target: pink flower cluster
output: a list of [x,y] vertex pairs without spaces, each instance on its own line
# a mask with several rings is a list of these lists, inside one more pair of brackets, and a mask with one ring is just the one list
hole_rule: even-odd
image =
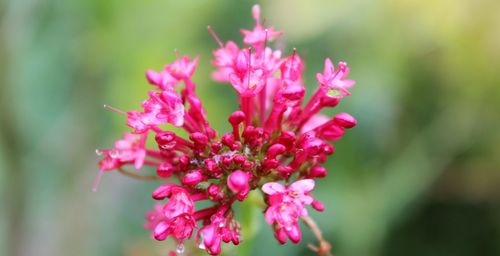
[[[118,169],[131,164],[138,170],[146,165],[156,167],[156,178],[166,182],[151,193],[154,199],[166,202],[157,204],[152,212],[147,213],[146,228],[150,229],[155,240],[164,240],[170,236],[180,244],[194,235],[199,247],[214,255],[221,254],[221,243],[239,244],[241,240],[240,226],[232,206],[238,201],[244,201],[252,190],[262,190],[266,204],[265,219],[272,227],[277,241],[283,245],[289,238],[294,244],[302,240],[298,222],[301,217],[308,215],[306,205],[323,212],[325,206],[311,196],[317,178],[324,178],[328,172],[322,165],[334,151],[334,146],[329,143],[340,139],[346,130],[356,125],[356,120],[348,113],[341,113],[329,118],[318,113],[325,107],[335,107],[342,98],[350,94],[348,90],[355,82],[346,78],[350,70],[343,61],[335,68],[330,59],[326,59],[323,72],[317,74],[319,86],[310,99],[304,103],[305,90],[303,75],[304,63],[296,51],[289,56],[283,57],[282,52],[268,47],[268,43],[282,34],[271,27],[266,28],[260,19],[260,6],[253,6],[252,13],[256,23],[254,30],[241,30],[246,46],[241,48],[233,42],[222,43],[210,26],[209,31],[214,37],[220,47],[213,52],[215,59],[211,62],[216,68],[212,76],[215,80],[231,84],[239,95],[240,109],[232,113],[228,119],[233,131],[219,135],[210,125],[192,78],[199,58],[180,57],[159,71],[147,70],[146,75],[148,82],[156,88],[148,92],[148,98],[141,103],[142,111],[127,111],[127,123],[133,130],[115,143],[114,149],[98,151],[105,156],[99,163],[100,168],[96,186],[103,172]],[[189,135],[186,139],[169,130],[167,124],[183,128]],[[157,149],[145,149],[148,135],[154,136]],[[195,204],[199,201],[208,201],[210,206],[200,209]]]

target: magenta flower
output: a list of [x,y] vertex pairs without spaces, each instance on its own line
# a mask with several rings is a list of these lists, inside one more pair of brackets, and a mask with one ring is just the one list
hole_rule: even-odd
[[[304,83],[304,62],[295,49],[287,56],[283,56],[282,52],[271,48],[267,43],[281,34],[270,27],[266,29],[260,20],[260,9],[255,5],[251,12],[256,22],[254,30],[242,30],[244,46],[239,46],[232,41],[223,43],[209,26],[209,32],[213,35],[219,46],[213,53],[215,59],[211,63],[217,68],[212,75],[215,80],[232,85],[239,98],[240,107],[227,118],[232,130],[220,133],[214,130],[208,121],[202,102],[196,93],[196,83],[192,80],[199,58],[179,57],[159,71],[146,70],[146,79],[155,88],[148,92],[149,97],[141,103],[142,110],[123,112],[127,117],[126,123],[134,130],[115,143],[114,149],[97,151],[105,156],[99,163],[100,170],[96,182],[96,187],[103,172],[116,169],[130,176],[147,180],[162,180],[163,184],[152,192],[152,199],[166,202],[155,205],[153,211],[147,213],[145,226],[156,240],[164,240],[170,237],[178,243],[178,252],[184,251],[183,242],[194,234],[198,247],[213,255],[221,254],[222,243],[241,243],[240,226],[234,207],[238,202],[248,200],[251,191],[261,191],[266,203],[264,218],[271,227],[278,242],[284,244],[288,239],[295,243],[299,242],[302,236],[298,220],[310,221],[307,205],[320,212],[326,207],[311,195],[316,179],[323,178],[329,173],[323,164],[336,150],[331,143],[343,137],[346,130],[355,126],[357,122],[351,115],[342,112],[329,118],[320,113],[323,108],[335,107],[346,96],[350,95],[349,89],[355,82],[346,78],[350,69],[342,61],[335,70],[330,60],[326,59],[323,73],[317,75],[319,86],[309,100],[305,100],[306,90]],[[153,175],[144,175],[127,171],[129,164],[138,169],[153,169]],[[183,134],[169,130],[172,126],[183,129]],[[155,139],[146,143],[149,133]],[[117,109],[107,107],[120,113]]]
[[179,80],[188,79],[192,76],[194,72],[198,62],[198,58],[197,57],[195,58],[191,61],[189,57],[185,55],[181,58],[180,58],[173,63],[165,66],[165,70],[169,72],[173,77]]
[[341,98],[350,95],[348,89],[354,85],[356,81],[350,80],[345,80],[346,76],[348,75],[350,70],[345,62],[339,62],[338,67],[336,71],[330,59],[328,57],[325,61],[325,65],[324,69],[323,74],[317,73],[317,79],[321,86],[325,88],[327,92],[327,96],[335,98]]
[[96,191],[99,184],[101,176],[104,171],[108,171],[116,169],[126,164],[132,164],[136,169],[140,169],[144,163],[146,154],[145,145],[147,134],[136,135],[131,133],[125,133],[122,139],[116,141],[113,149],[99,150],[95,151],[100,155],[106,155],[99,163],[100,168],[93,187],[93,190]]
[[267,40],[271,40],[282,34],[276,31],[271,27],[267,28],[266,30],[260,22],[260,7],[256,4],[252,9],[252,15],[256,23],[255,27],[252,31],[241,29],[241,32],[244,36],[243,42],[248,45],[250,45],[257,49],[261,47],[263,43]]
[[309,194],[313,189],[315,185],[314,180],[310,179],[304,179],[296,181],[287,187],[275,182],[271,182],[267,183],[262,186],[262,191],[268,195],[269,195],[269,200],[271,204],[282,202],[291,202],[303,208],[305,204],[308,205],[312,203],[313,199]]

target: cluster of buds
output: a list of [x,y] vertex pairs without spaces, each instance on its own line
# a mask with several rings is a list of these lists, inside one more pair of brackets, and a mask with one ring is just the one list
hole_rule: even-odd
[[[183,241],[194,236],[198,246],[213,255],[221,254],[221,243],[232,243],[236,245],[241,242],[240,226],[232,206],[238,201],[244,201],[252,190],[260,190],[267,205],[264,216],[266,221],[271,225],[278,243],[284,244],[289,240],[296,244],[302,239],[298,223],[299,219],[308,215],[307,205],[318,211],[324,211],[324,204],[310,196],[317,179],[327,176],[327,170],[322,165],[335,150],[331,142],[338,140],[344,135],[344,131],[356,125],[356,120],[348,113],[341,113],[329,118],[318,113],[324,108],[336,106],[342,98],[350,94],[348,90],[355,82],[346,78],[350,70],[344,62],[339,62],[336,69],[330,60],[326,58],[323,72],[317,74],[319,86],[309,101],[303,103],[305,92],[303,73],[304,63],[295,48],[289,57],[282,57],[281,51],[272,49],[266,44],[282,34],[271,27],[266,28],[260,19],[260,7],[255,5],[251,11],[256,24],[253,30],[241,30],[245,47],[241,48],[231,40],[224,44],[217,36],[212,28],[208,28],[220,47],[213,52],[215,59],[211,62],[216,68],[212,77],[217,81],[231,84],[239,95],[240,108],[227,118],[233,130],[219,135],[210,125],[200,99],[197,95],[192,77],[198,62],[198,58],[180,57],[160,71],[147,70],[146,75],[148,82],[156,88],[148,92],[149,98],[141,102],[142,110],[125,112],[107,107],[127,115],[127,123],[133,130],[115,143],[114,149],[97,151],[105,157],[99,163],[100,169],[95,185],[95,189],[103,172],[114,170],[124,171],[124,166],[133,165],[137,170],[147,165],[156,168],[155,178],[166,182],[151,193],[154,199],[167,202],[157,204],[152,212],[148,212],[145,227],[152,231],[152,236],[157,240],[164,240],[170,236],[178,243],[177,253],[184,251]],[[190,135],[186,139],[167,129],[166,124],[182,128]],[[146,143],[149,134],[154,138],[157,148],[147,150]],[[197,210],[197,201],[208,201],[208,207]]]

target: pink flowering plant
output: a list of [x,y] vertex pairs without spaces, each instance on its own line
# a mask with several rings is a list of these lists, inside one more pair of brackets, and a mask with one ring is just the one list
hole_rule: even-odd
[[[355,81],[346,79],[349,69],[345,62],[339,62],[337,68],[327,57],[322,73],[317,74],[318,87],[311,98],[304,103],[305,89],[303,75],[304,63],[294,48],[290,56],[282,56],[282,52],[269,47],[268,43],[282,34],[271,27],[266,28],[261,20],[259,6],[253,6],[252,14],[256,24],[253,30],[241,30],[245,46],[240,48],[235,42],[229,41],[224,44],[209,26],[209,31],[220,46],[213,52],[215,70],[212,75],[214,80],[232,85],[239,97],[239,108],[227,118],[233,130],[220,134],[211,127],[192,78],[198,63],[198,58],[180,57],[159,71],[148,70],[145,77],[154,88],[148,92],[148,98],[141,103],[142,110],[123,112],[110,106],[106,107],[127,116],[127,125],[133,129],[116,142],[113,149],[97,150],[104,157],[99,163],[100,168],[94,187],[95,191],[103,172],[115,170],[138,179],[159,180],[165,182],[152,192],[152,198],[158,201],[153,210],[147,213],[145,226],[156,240],[162,241],[169,237],[177,242],[177,253],[183,253],[185,240],[194,239],[199,247],[212,255],[220,255],[222,242],[237,245],[241,242],[240,225],[232,207],[238,202],[245,201],[253,190],[260,190],[264,200],[263,216],[280,244],[284,244],[289,240],[295,244],[301,241],[299,218],[303,220],[319,240],[319,244],[309,246],[320,255],[329,255],[330,245],[323,238],[317,226],[308,215],[308,206],[317,211],[323,211],[325,206],[311,195],[317,179],[325,178],[327,171],[322,165],[335,150],[331,143],[340,139],[346,129],[356,126],[356,120],[348,113],[340,113],[329,118],[319,113],[323,108],[334,107],[346,96],[350,95],[349,90]],[[130,165],[138,170],[146,166],[154,166],[157,175],[143,175],[126,169]],[[189,135],[184,138],[168,130],[168,124],[184,129]],[[156,148],[146,148],[147,137],[154,137]],[[208,201],[206,208],[199,208],[196,204],[201,201]]]

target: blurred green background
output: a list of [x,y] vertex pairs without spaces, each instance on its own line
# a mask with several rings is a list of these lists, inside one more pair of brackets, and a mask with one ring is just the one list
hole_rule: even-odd
[[[350,78],[358,81],[350,96],[328,114],[346,111],[358,118],[359,124],[337,144],[337,151],[327,165],[330,171],[329,177],[319,182],[315,195],[327,205],[325,213],[313,213],[337,256],[392,255],[500,255],[500,0],[471,0],[409,1],[387,0],[296,1],[274,0],[261,2],[264,18],[285,34],[276,44],[289,54],[295,46],[306,62],[307,83],[309,91],[316,87],[315,73],[321,70],[324,57],[347,61],[351,68]],[[170,243],[152,241],[143,226],[144,214],[153,204],[150,194],[157,184],[131,180],[113,172],[105,175],[97,194],[90,191],[97,170],[95,148],[108,148],[126,129],[124,117],[101,108],[104,103],[126,110],[137,109],[149,86],[143,75],[147,68],[158,69],[175,58],[174,48],[191,56],[200,55],[200,65],[194,77],[211,122],[219,131],[229,130],[226,117],[238,106],[231,86],[217,84],[209,79],[211,52],[217,45],[206,30],[208,24],[212,25],[223,40],[231,39],[241,42],[240,29],[253,27],[250,11],[253,2],[212,0],[188,1],[148,0],[144,1],[100,0],[3,0],[0,6],[0,255],[164,255],[174,246]],[[244,247],[226,247],[227,255],[311,255],[305,244],[315,241],[308,229],[303,228],[303,242],[298,245],[278,246],[260,212],[239,212],[241,218],[253,219],[251,231],[244,233]]]

